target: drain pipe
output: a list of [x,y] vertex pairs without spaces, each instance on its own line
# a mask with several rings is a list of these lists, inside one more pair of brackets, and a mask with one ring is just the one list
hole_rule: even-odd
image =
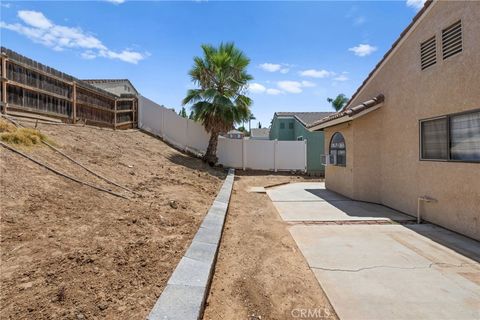
[[417,224],[420,224],[421,222],[421,203],[422,201],[426,203],[435,202],[438,200],[429,197],[425,195],[425,196],[418,197],[417,208]]

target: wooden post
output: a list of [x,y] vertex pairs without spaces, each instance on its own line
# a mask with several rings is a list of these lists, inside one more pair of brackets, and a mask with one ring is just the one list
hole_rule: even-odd
[[3,106],[2,111],[5,115],[7,111],[7,72],[6,65],[7,59],[4,57],[3,57],[1,62],[2,74],[2,79],[1,83],[2,87],[2,95],[1,100],[3,104]]
[[135,128],[138,120],[138,108],[137,101],[135,98],[132,102],[132,110],[133,108],[132,115],[132,128]]
[[117,124],[117,99],[115,99],[114,102],[114,130],[116,130]]
[[76,86],[76,82],[73,82],[72,102],[72,113],[73,121],[71,121],[75,124],[76,123],[77,115],[77,101]]

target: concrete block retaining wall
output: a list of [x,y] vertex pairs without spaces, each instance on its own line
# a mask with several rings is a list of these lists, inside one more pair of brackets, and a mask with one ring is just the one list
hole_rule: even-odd
[[234,169],[230,169],[221,189],[204,219],[192,242],[168,281],[167,285],[147,318],[149,320],[196,320],[201,318],[211,279],[213,272],[222,232],[230,199],[232,189],[234,181]]

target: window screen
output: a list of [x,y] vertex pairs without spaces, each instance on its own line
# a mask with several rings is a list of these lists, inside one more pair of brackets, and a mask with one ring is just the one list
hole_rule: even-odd
[[289,129],[293,129],[294,128],[294,124],[293,123],[289,123]]
[[280,129],[285,129],[285,123],[281,122],[283,123],[280,123]]
[[437,160],[442,159],[448,159],[448,142],[447,121],[447,117],[438,119],[425,121],[421,123],[422,152],[422,159],[433,159]]
[[480,161],[480,111],[472,113],[453,116],[450,118],[451,146],[451,159],[469,161]]
[[342,134],[338,132],[336,132],[332,137],[331,141],[330,142],[330,154],[336,157],[336,165],[345,166],[346,164],[346,147],[344,138]]
[[480,162],[480,111],[477,110],[472,112],[459,114],[447,115],[441,118],[430,120],[425,120],[420,122],[421,134],[421,159],[428,160],[472,161],[476,162]]

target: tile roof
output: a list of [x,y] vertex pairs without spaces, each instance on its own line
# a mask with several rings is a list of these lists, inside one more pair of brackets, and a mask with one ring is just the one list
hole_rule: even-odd
[[305,127],[307,127],[311,124],[321,119],[331,115],[335,113],[333,112],[276,112],[275,115],[279,117],[293,117],[300,121]]
[[261,137],[265,137],[263,138],[269,137],[270,129],[266,128],[252,128],[251,131],[251,137],[256,137],[260,138]]
[[307,126],[307,128],[311,128],[330,121],[346,116],[351,117],[363,111],[373,107],[383,102],[385,98],[383,94],[380,94],[375,97],[362,103],[359,105],[345,109],[339,112],[332,114],[317,121]]

